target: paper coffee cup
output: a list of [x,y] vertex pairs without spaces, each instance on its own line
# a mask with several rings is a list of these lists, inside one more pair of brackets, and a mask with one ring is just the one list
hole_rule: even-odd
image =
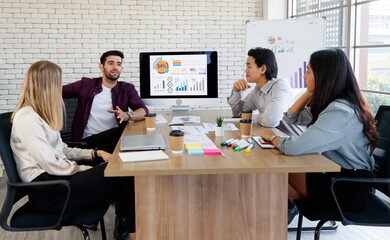
[[184,147],[184,132],[180,130],[172,130],[169,135],[170,135],[171,145],[171,149],[172,153],[183,153]]
[[252,126],[252,120],[250,119],[241,119],[240,122],[240,129],[241,137],[249,137],[251,136]]
[[145,114],[145,121],[146,129],[149,130],[155,130],[156,122],[156,113],[147,113],[149,114]]
[[252,110],[244,110],[246,111],[242,111],[242,116],[241,114],[242,119],[252,119]]

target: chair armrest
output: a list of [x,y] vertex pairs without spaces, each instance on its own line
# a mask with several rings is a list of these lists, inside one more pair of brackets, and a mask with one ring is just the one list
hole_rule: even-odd
[[331,179],[331,189],[332,195],[334,199],[338,210],[343,221],[343,224],[346,225],[345,223],[348,222],[350,222],[344,215],[336,196],[334,189],[335,185],[335,183],[340,182],[350,182],[365,183],[369,183],[373,184],[378,183],[385,183],[389,184],[390,182],[390,178],[365,178],[345,177],[334,177],[332,178]]
[[[10,231],[28,231],[43,230],[54,229],[58,230],[61,229],[61,225],[62,221],[70,196],[71,190],[69,181],[65,180],[54,180],[50,181],[42,181],[26,183],[17,183],[7,182],[7,193],[2,209],[0,213],[0,222],[3,229]],[[53,186],[55,185],[63,185],[65,188],[67,193],[65,201],[58,220],[55,225],[46,227],[32,228],[25,228],[21,229],[12,227],[8,225],[7,221],[13,206],[20,198],[17,198],[17,193],[23,189],[28,189],[45,186]]]
[[354,182],[374,183],[390,183],[390,178],[364,178],[346,177],[334,177],[330,180],[332,180],[332,188],[333,190],[333,185],[337,182],[341,181]]
[[65,141],[67,142],[63,142],[65,143],[70,147],[74,147],[87,148],[88,144],[85,142],[69,141]]

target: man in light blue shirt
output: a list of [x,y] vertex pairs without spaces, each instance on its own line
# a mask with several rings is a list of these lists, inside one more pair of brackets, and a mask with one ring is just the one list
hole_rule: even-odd
[[[245,72],[247,81],[240,79],[234,83],[231,96],[228,99],[228,103],[232,109],[233,116],[238,117],[240,116],[242,111],[253,110],[258,110],[259,113],[252,117],[254,123],[260,124],[265,127],[277,127],[284,132],[290,135],[297,135],[303,131],[300,129],[281,122],[283,115],[293,103],[294,99],[290,86],[286,81],[277,78],[278,68],[274,53],[269,49],[259,47],[249,50],[247,59]],[[242,92],[252,87],[247,83],[256,83],[254,88],[246,97],[242,99]]]

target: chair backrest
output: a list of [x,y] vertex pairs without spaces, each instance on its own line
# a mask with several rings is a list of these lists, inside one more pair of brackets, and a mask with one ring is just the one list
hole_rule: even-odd
[[1,157],[7,174],[9,182],[21,182],[17,171],[16,164],[10,144],[10,136],[11,134],[12,124],[10,121],[10,117],[11,119],[12,112],[6,112],[8,113],[4,113],[0,114],[0,151]]
[[[376,177],[383,178],[390,178],[390,106],[384,106],[380,106],[375,118],[377,121],[377,130],[379,134],[379,141],[377,142],[377,146],[374,152],[375,163],[375,167],[374,172]],[[374,187],[381,191],[390,197],[390,184],[379,184]]]
[[64,126],[62,131],[61,129],[61,137],[64,142],[67,142],[71,140],[71,129],[74,116],[77,106],[78,98],[67,98],[69,99],[64,99],[63,98],[65,107],[64,120]]

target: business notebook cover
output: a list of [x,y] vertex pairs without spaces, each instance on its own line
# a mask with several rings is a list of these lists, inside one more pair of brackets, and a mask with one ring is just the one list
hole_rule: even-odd
[[271,143],[273,142],[266,141],[262,138],[259,136],[252,136],[252,140],[253,138],[257,144],[262,148],[269,149],[275,148],[275,146]]
[[165,149],[166,145],[164,140],[161,134],[151,134],[147,135],[134,135],[122,136],[121,140],[120,149],[121,151],[142,150],[156,150]]

